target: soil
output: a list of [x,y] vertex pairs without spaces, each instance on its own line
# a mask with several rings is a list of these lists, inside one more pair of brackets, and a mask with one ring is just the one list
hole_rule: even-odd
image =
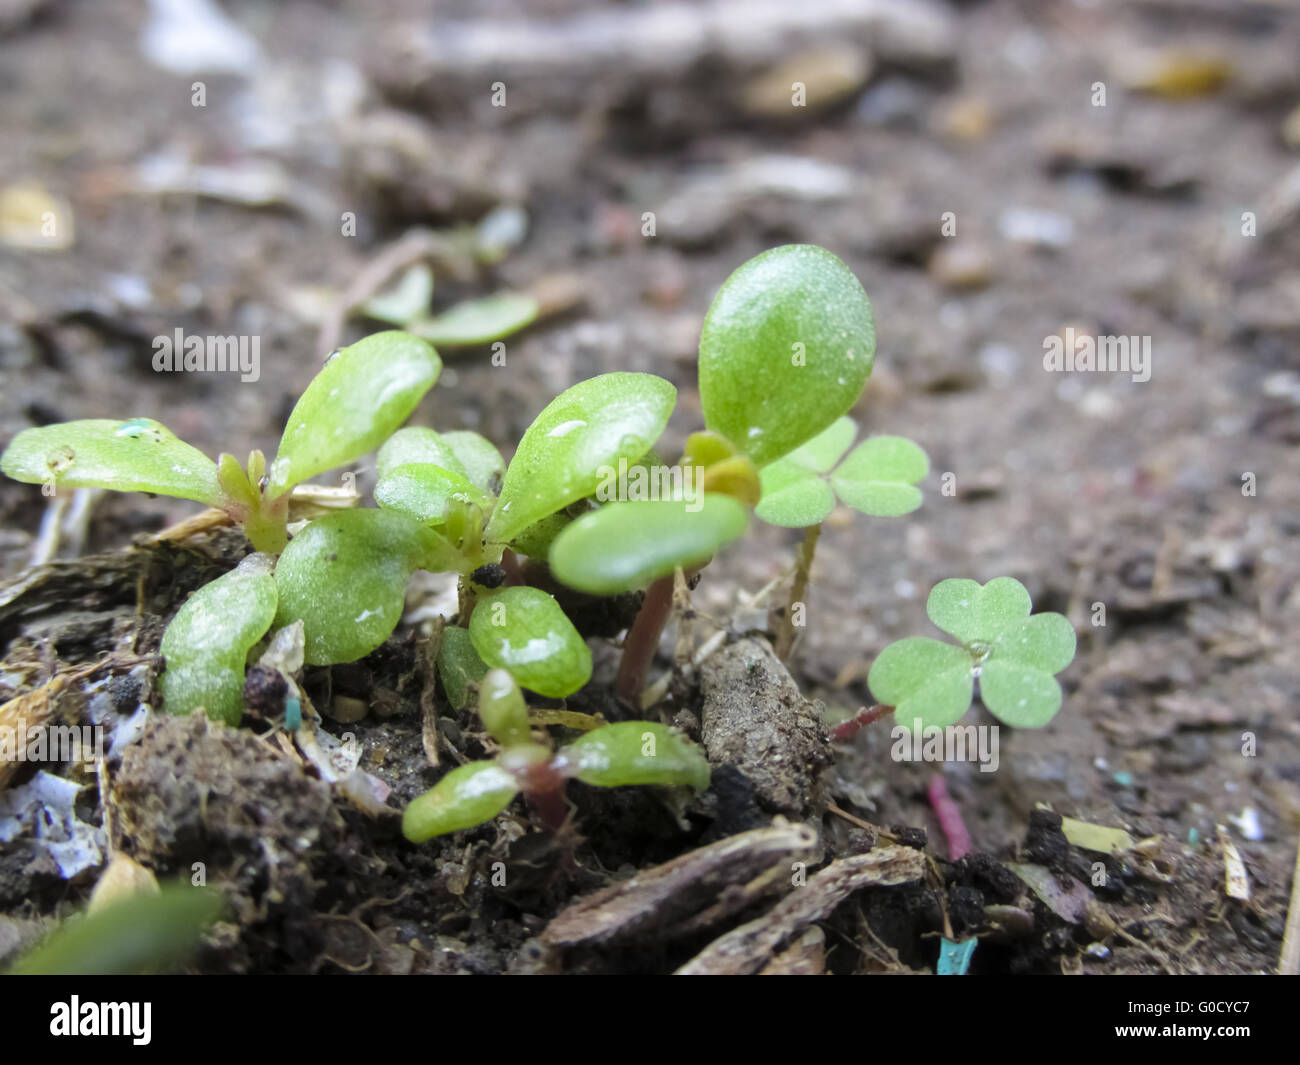
[[[434,306],[515,286],[568,291],[561,310],[508,341],[505,367],[480,348],[456,352],[412,421],[513,442],[555,392],[599,371],[654,371],[680,389],[663,453],[674,455],[700,420],[694,361],[700,321],[718,284],[748,256],[780,242],[818,242],[845,258],[873,297],[880,335],[875,373],[854,415],[866,432],[907,434],[932,457],[923,508],[903,521],[831,515],[819,543],[804,628],[787,675],[762,637],[785,586],[756,604],[755,593],[790,573],[799,534],[762,525],[711,564],[693,595],[697,643],[721,624],[731,635],[712,660],[676,679],[658,712],[703,739],[715,765],[714,788],[685,808],[652,790],[569,787],[574,830],[557,838],[535,829],[522,803],[483,827],[414,847],[402,838],[396,812],[451,764],[483,753],[474,716],[452,710],[419,664],[432,588],[417,581],[406,625],[359,667],[310,673],[308,687],[363,699],[365,719],[325,727],[360,742],[364,768],[391,787],[392,816],[363,814],[254,717],[238,730],[152,714],[140,738],[107,764],[107,784],[75,765],[43,767],[84,783],[77,815],[159,876],[204,874],[233,904],[192,965],[205,972],[673,972],[738,924],[768,920],[772,949],[734,961],[738,971],[933,972],[941,933],[981,936],[971,972],[1262,973],[1278,965],[1300,819],[1300,109],[1300,15],[1283,5],[1206,0],[898,5],[937,16],[913,46],[881,31],[860,49],[871,61],[825,77],[844,41],[810,4],[798,56],[707,50],[660,75],[610,52],[575,58],[581,84],[546,69],[528,48],[494,75],[420,67],[433,4],[336,1],[222,5],[262,45],[262,61],[240,74],[163,71],[141,54],[148,4],[0,3],[0,191],[34,182],[76,220],[71,247],[25,250],[0,228],[0,440],[30,425],[86,417],[156,417],[208,454],[273,449],[293,400],[319,367],[328,319],[365,264],[414,226],[453,230],[505,202],[527,211],[528,237],[497,266],[440,271]],[[0,703],[110,655],[108,669],[50,694],[60,721],[85,721],[104,691],[120,719],[151,697],[161,630],[188,593],[241,558],[242,538],[223,532],[172,545],[145,540],[196,509],[180,500],[104,494],[52,563],[27,568],[47,504],[36,487],[0,480]],[[1002,730],[997,772],[954,761],[941,770],[977,849],[954,864],[926,796],[936,765],[894,761],[887,720],[831,747],[817,731],[872,703],[865,675],[879,649],[903,635],[936,634],[923,613],[927,589],[946,576],[1019,578],[1039,609],[1067,612],[1081,636],[1061,712],[1044,730]],[[31,835],[0,844],[0,963],[88,899],[99,865],[66,879]],[[260,336],[261,376],[154,373],[151,339],[175,331]],[[1045,370],[1044,340],[1065,331],[1150,339],[1150,376]],[[594,907],[605,935],[576,942],[546,929],[571,903],[620,884],[647,908],[637,921]],[[165,157],[218,168],[259,187],[209,195],[156,191],[141,175]],[[1138,848],[1104,856],[1069,845],[1056,815],[1127,829]],[[830,874],[790,929],[773,917],[793,860]],[[617,652],[599,635],[596,678],[568,709],[631,717],[609,694]],[[439,3],[439,18],[514,25],[514,3]],[[775,115],[763,75],[781,83],[808,68],[809,107]],[[1048,905],[1007,867],[1034,865],[1088,906]],[[536,0],[532,34],[582,15],[576,0]],[[1245,862],[1251,899],[1225,896],[1225,838]],[[816,840],[759,838],[779,815],[817,828]],[[427,705],[441,722],[440,769],[429,765],[421,729]],[[893,850],[911,845],[936,859],[919,880]],[[753,700],[756,727],[746,734],[736,702]],[[885,867],[841,865],[877,849]],[[498,79],[518,103],[489,106]],[[644,8],[614,3],[610,26]]]

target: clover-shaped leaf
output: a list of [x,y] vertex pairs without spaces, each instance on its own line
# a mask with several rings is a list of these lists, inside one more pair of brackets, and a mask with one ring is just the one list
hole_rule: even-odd
[[515,775],[493,762],[479,761],[459,766],[442,777],[433,788],[420,795],[409,804],[403,814],[403,833],[410,842],[421,842],[438,835],[473,827],[493,818],[507,807],[520,789]]
[[405,332],[387,331],[369,336],[332,356],[308,386],[291,413],[275,461],[271,464],[268,494],[272,499],[303,481],[362,456],[384,442],[410,414],[441,372],[441,359],[428,343]]
[[27,429],[17,434],[0,458],[0,471],[13,479],[28,483],[46,483],[65,488],[99,487],[120,491],[137,491],[190,499],[214,506],[223,501],[215,462],[152,419],[138,418],[123,421],[89,419]]
[[745,508],[729,496],[708,493],[694,503],[668,500],[611,503],[566,525],[550,546],[549,561],[553,574],[567,586],[594,594],[607,595],[641,587],[681,566],[687,567],[707,561],[725,544],[743,535],[749,521]]
[[973,694],[973,669],[971,655],[963,648],[925,637],[909,637],[886,646],[877,657],[868,674],[868,685],[878,702],[895,708],[895,720],[902,725],[919,728],[935,726],[943,727],[956,722],[969,708]]
[[570,695],[588,682],[592,671],[592,657],[590,649],[554,598],[545,592],[531,587],[507,587],[486,595],[478,603],[470,619],[469,632],[475,649],[487,665],[506,670],[524,687],[547,697],[560,698]]
[[444,540],[424,525],[399,513],[372,508],[333,513],[313,521],[287,545],[276,567],[275,580],[279,593],[278,624],[282,626],[302,619],[305,631],[305,661],[312,665],[352,662],[378,648],[392,633],[402,615],[406,585],[413,571],[420,568],[438,571],[455,568],[456,557]]
[[977,641],[990,641],[1008,627],[1019,624],[1029,617],[1032,607],[1030,595],[1019,581],[1008,577],[999,577],[982,586],[972,579],[947,579],[935,585],[927,600],[926,612],[937,627],[967,644]]
[[537,318],[540,308],[536,298],[522,294],[505,292],[479,299],[470,300],[457,304],[438,316],[411,323],[409,328],[417,335],[441,347],[450,348],[485,344],[512,334],[530,324]]
[[642,721],[626,721],[601,727],[587,733],[561,750],[555,763],[558,769],[589,784],[600,786],[646,785],[687,786],[701,792],[710,785],[710,765],[701,750],[679,733],[661,724]]
[[255,554],[246,557],[235,569],[198,589],[183,605],[165,630],[160,649],[166,663],[160,686],[167,712],[185,715],[202,706],[211,719],[237,725],[242,715],[246,657],[249,650],[269,630],[277,610],[277,587],[271,574],[274,561],[269,555]]
[[871,371],[876,344],[871,304],[860,283],[844,263],[826,249],[810,245],[788,245],[766,251],[741,265],[721,287],[706,317],[701,334],[699,357],[700,396],[707,428],[726,436],[760,467],[782,457],[823,431],[856,404]]
[[795,528],[818,524],[830,514],[837,494],[843,502],[869,515],[891,517],[908,513],[921,504],[921,492],[913,485],[928,473],[928,460],[923,450],[909,440],[894,436],[871,437],[860,444],[841,461],[857,431],[852,419],[843,416],[811,440],[759,471],[763,494],[754,513],[770,524]]
[[855,448],[833,473],[831,480],[840,499],[851,507],[869,515],[885,517],[902,516],[921,506],[922,494],[914,485],[929,473],[929,462],[925,452],[910,440],[896,436],[880,436],[867,439]]
[[526,431],[505,475],[499,499],[485,534],[491,542],[508,543],[530,525],[593,493],[621,458],[633,463],[651,448],[663,430],[675,404],[676,390],[668,381],[651,374],[619,372],[600,375],[567,389],[548,405]]
[[965,713],[973,693],[972,680],[979,678],[981,699],[992,714],[1006,724],[1017,727],[1039,727],[1051,720],[1060,708],[1063,694],[1054,675],[1073,661],[1077,635],[1063,614],[1049,612],[1031,615],[1032,603],[1027,590],[1017,580],[1003,577],[982,585],[969,579],[946,579],[933,589],[927,603],[927,612],[937,626],[962,640],[961,647],[926,638],[906,638],[883,649],[870,670],[867,683],[878,702],[895,707],[895,717],[901,724],[918,727],[951,725]]

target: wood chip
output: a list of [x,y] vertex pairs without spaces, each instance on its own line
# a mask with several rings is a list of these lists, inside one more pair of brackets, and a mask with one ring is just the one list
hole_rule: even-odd
[[867,886],[889,886],[921,880],[926,868],[924,856],[920,851],[900,846],[888,846],[833,862],[775,905],[767,914],[720,937],[677,971],[677,975],[700,975],[747,974],[760,971],[782,947],[815,922],[826,918],[853,892]]
[[789,882],[791,861],[812,859],[818,843],[816,833],[806,825],[778,821],[773,827],[741,833],[700,848],[606,888],[571,905],[552,920],[539,938],[549,947],[604,943],[631,938],[652,931],[662,935],[683,935],[704,928]]

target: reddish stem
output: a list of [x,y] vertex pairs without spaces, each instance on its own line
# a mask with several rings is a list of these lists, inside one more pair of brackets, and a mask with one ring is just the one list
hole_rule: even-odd
[[644,686],[663,631],[671,614],[673,602],[674,580],[672,574],[655,580],[647,589],[640,609],[627,634],[616,680],[616,696],[635,705]]
[[894,707],[876,704],[868,708],[861,709],[852,717],[835,727],[830,734],[830,739],[834,742],[840,742],[852,738],[863,728],[875,721],[894,712]]
[[542,762],[527,769],[517,775],[521,790],[529,804],[547,829],[553,832],[559,832],[567,821],[568,809],[565,800],[565,789],[566,777],[554,767],[553,762]]
[[959,806],[951,796],[941,773],[932,774],[927,789],[927,793],[941,829],[947,840],[950,860],[956,861],[972,850],[971,838],[963,820]]

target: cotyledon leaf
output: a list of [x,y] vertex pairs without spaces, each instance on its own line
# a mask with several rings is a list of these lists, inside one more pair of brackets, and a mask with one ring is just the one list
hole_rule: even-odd
[[480,761],[462,765],[450,771],[429,790],[420,795],[409,804],[403,814],[403,833],[409,841],[418,843],[436,836],[473,827],[493,818],[507,807],[519,790],[515,776],[494,762]]
[[485,533],[490,542],[507,543],[535,522],[592,493],[623,458],[632,463],[650,449],[664,429],[675,403],[676,391],[671,383],[652,374],[617,372],[595,376],[566,390],[548,405],[526,431],[504,477],[498,503]]
[[540,305],[535,298],[523,294],[506,292],[478,299],[467,300],[434,317],[410,323],[409,328],[418,335],[439,346],[448,348],[484,344],[512,334],[533,322],[538,316]]
[[722,285],[705,318],[699,348],[699,388],[706,427],[728,438],[760,467],[789,453],[827,428],[856,403],[871,372],[875,348],[874,320],[869,299],[850,269],[827,249],[811,245],[787,245],[766,251],[742,264]]
[[661,724],[642,721],[627,721],[604,726],[587,733],[559,751],[555,765],[561,771],[591,785],[604,786],[644,785],[685,786],[701,791],[709,786],[711,772],[709,764],[702,751],[686,737]]
[[374,492],[376,502],[383,508],[399,512],[423,523],[437,525],[445,522],[449,509],[457,504],[471,504],[486,508],[490,502],[487,496],[463,475],[428,463],[411,463],[390,469],[379,479]]
[[413,571],[421,568],[437,571],[455,568],[455,555],[445,541],[426,526],[402,514],[375,508],[336,512],[314,520],[289,543],[276,566],[275,581],[279,591],[278,626],[304,622],[305,662],[318,665],[351,662],[378,648],[394,630],[402,615],[406,585]]
[[331,357],[308,386],[291,413],[275,461],[271,464],[268,494],[273,499],[302,481],[355,459],[376,448],[399,427],[438,378],[442,360],[427,342],[400,331],[386,331],[368,336]]
[[167,712],[183,715],[201,707],[214,719],[237,725],[242,715],[246,657],[250,648],[268,631],[277,610],[277,587],[272,575],[274,560],[270,555],[254,554],[246,557],[235,569],[196,591],[177,612],[164,634],[160,649],[166,663],[160,686]]
[[490,666],[507,670],[521,686],[548,697],[561,698],[569,695],[586,685],[592,673],[592,657],[590,649],[554,598],[540,589],[525,586],[500,589],[481,597],[468,623],[471,639],[482,660]]
[[707,561],[724,545],[743,536],[749,520],[745,508],[729,496],[708,493],[695,502],[665,500],[611,503],[572,522],[559,533],[549,549],[551,572],[565,585],[594,594],[607,595],[642,587],[654,579],[671,574],[677,566],[687,567]]
[[467,472],[451,445],[443,435],[430,428],[418,426],[408,426],[397,430],[379,449],[376,459],[377,476],[381,479],[395,467],[416,463],[431,464],[464,476]]
[[81,420],[28,429],[17,434],[0,458],[0,472],[25,483],[51,483],[57,488],[99,487],[119,491],[137,491],[190,499],[210,505],[222,503],[216,463],[153,419],[137,418],[124,421],[101,419]]

